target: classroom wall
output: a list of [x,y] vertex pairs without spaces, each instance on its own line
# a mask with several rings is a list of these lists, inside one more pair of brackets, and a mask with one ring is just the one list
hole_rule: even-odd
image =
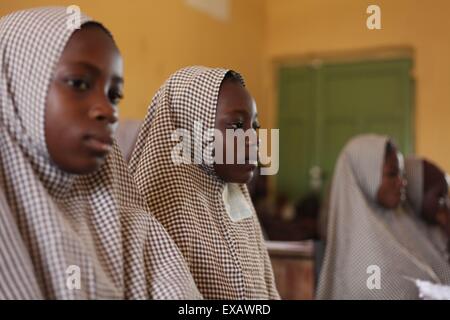
[[[427,1],[423,0],[379,0],[375,1],[357,0],[266,0],[266,17],[264,89],[268,103],[267,118],[276,120],[276,82],[276,66],[285,61],[326,56],[335,56],[351,55],[357,52],[363,51],[362,55],[370,56],[372,53],[388,51],[392,48],[411,48],[415,65],[413,73],[416,82],[415,111],[416,152],[434,160],[450,172],[450,44],[449,36],[450,24],[448,17],[450,10],[450,1],[444,0]],[[367,15],[366,10],[369,4],[380,5],[382,26],[382,30],[368,30],[366,26]]]
[[[258,102],[261,123],[265,127],[277,127],[276,67],[287,61],[326,56],[372,55],[370,53],[400,48],[409,50],[415,63],[413,74],[416,83],[415,112],[416,152],[434,160],[450,172],[450,147],[446,145],[450,135],[450,49],[448,34],[450,30],[450,20],[446,17],[450,11],[450,1],[444,0],[376,0],[231,0],[231,13],[228,21],[221,21],[186,5],[186,0],[99,0],[93,1],[1,0],[0,5],[0,16],[18,9],[58,3],[64,5],[77,4],[88,14],[106,24],[114,34],[125,60],[126,96],[121,106],[121,117],[137,119],[145,115],[147,106],[156,90],[169,75],[181,67],[194,64],[231,67],[243,73],[249,88]],[[367,30],[366,25],[366,9],[369,4],[378,4],[381,8],[382,30]]]
[[186,0],[72,0],[68,1],[28,0],[0,0],[0,16],[19,9],[48,5],[78,5],[83,12],[104,23],[112,32],[124,57],[125,67],[125,98],[121,105],[121,118],[139,119],[145,116],[148,104],[160,85],[174,72],[181,67],[200,64],[210,66],[233,68],[242,73],[252,93],[259,102],[261,98],[261,89],[264,11],[264,1],[256,0],[231,0],[229,20],[221,20],[188,6]]

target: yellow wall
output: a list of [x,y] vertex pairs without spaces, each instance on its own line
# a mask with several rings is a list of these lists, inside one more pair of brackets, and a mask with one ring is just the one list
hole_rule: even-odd
[[[375,1],[353,0],[266,0],[266,28],[265,57],[266,65],[263,92],[268,92],[267,98],[270,106],[267,117],[273,118],[276,114],[276,99],[273,67],[274,61],[278,63],[297,57],[326,55],[333,52],[340,55],[368,49],[375,51],[383,47],[409,47],[413,49],[414,69],[414,77],[416,81],[416,111],[415,116],[416,152],[432,159],[450,172],[450,21],[447,16],[450,11],[450,0],[379,0]],[[366,9],[369,4],[378,4],[381,8],[382,30],[367,30],[366,25]]]
[[0,0],[0,16],[15,10],[46,5],[78,5],[84,13],[105,24],[112,32],[124,57],[125,65],[125,98],[121,105],[121,118],[142,118],[153,95],[168,76],[181,67],[199,64],[211,66],[232,68],[242,73],[250,90],[258,102],[261,98],[261,90],[264,2],[259,0],[231,0],[231,20],[224,22],[214,19],[204,13],[187,6],[183,0],[73,0],[65,1],[29,0]]
[[[376,0],[231,0],[231,19],[227,22],[220,22],[185,5],[184,0],[99,0],[93,1],[83,0],[57,1],[35,0],[0,0],[0,16],[18,9],[57,3],[64,5],[77,4],[88,14],[102,22],[113,32],[125,59],[126,97],[122,104],[122,118],[142,118],[145,114],[147,105],[157,89],[169,75],[181,67],[194,64],[230,67],[242,72],[252,93],[258,102],[262,126],[276,127],[276,66],[285,61],[315,56],[342,56],[363,50],[369,54],[384,48],[403,47],[412,49],[415,66],[413,71],[416,82],[416,110],[415,114],[416,152],[434,160],[450,172],[450,146],[446,145],[450,138],[450,66],[450,21],[447,16],[450,11],[450,0]],[[369,4],[379,4],[382,11],[382,30],[369,31],[366,27],[366,9]]]

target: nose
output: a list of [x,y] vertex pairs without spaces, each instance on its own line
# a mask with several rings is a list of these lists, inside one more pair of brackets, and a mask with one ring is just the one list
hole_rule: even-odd
[[97,101],[90,110],[89,114],[90,118],[95,120],[101,122],[112,125],[118,123],[118,112],[117,107],[112,104],[107,97],[102,97],[102,98],[97,100]]
[[438,202],[439,208],[444,210],[446,212],[450,212],[450,199],[448,195],[447,195],[440,198],[439,198]]
[[245,139],[246,145],[245,143],[246,148],[246,152],[248,156],[251,163],[259,161],[258,160],[258,151],[259,143],[257,133],[252,127],[250,135]]
[[251,130],[251,134],[247,137],[246,136],[245,142],[247,147],[256,148],[258,148],[259,144],[259,141],[256,130],[252,129],[249,130]]

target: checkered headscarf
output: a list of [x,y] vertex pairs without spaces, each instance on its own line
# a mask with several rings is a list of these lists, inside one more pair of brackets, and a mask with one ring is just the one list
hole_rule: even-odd
[[220,86],[228,70],[202,67],[188,67],[177,72],[168,79],[155,95],[150,106],[130,161],[130,168],[140,189],[152,211],[178,245],[187,261],[199,290],[206,299],[259,299],[278,298],[271,265],[262,235],[260,225],[253,208],[246,186],[241,184],[241,189],[253,212],[252,216],[237,222],[232,222],[226,211],[222,195],[225,183],[216,176],[212,165],[186,164],[177,165],[172,162],[171,153],[177,142],[171,140],[171,135],[175,129],[186,129],[192,136],[194,121],[200,121],[203,125],[203,130],[214,128],[215,115]]
[[[138,192],[116,145],[104,164],[97,172],[89,175],[71,175],[60,170],[49,159],[44,132],[44,117],[46,96],[52,73],[73,31],[66,27],[66,9],[61,7],[47,7],[16,12],[1,18],[0,26],[0,210],[0,299],[56,299],[153,298],[157,299],[196,298],[200,296],[182,256],[176,246],[156,219],[150,214],[145,202]],[[76,266],[80,272],[80,288],[71,288],[66,284],[76,276],[71,266]],[[88,17],[81,15],[81,24],[90,21]]]
[[[414,283],[406,278],[420,279],[442,283],[449,283],[450,275],[448,265],[442,263],[442,258],[430,245],[406,212],[384,209],[377,203],[377,192],[381,182],[386,143],[388,142],[388,137],[376,135],[360,135],[349,141],[340,154],[335,169],[331,188],[328,218],[327,241],[324,261],[320,276],[317,297],[321,299],[418,299],[418,292]],[[378,273],[381,284],[379,288],[371,286]]]

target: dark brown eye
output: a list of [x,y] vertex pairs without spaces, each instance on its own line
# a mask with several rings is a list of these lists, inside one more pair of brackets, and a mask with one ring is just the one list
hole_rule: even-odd
[[231,124],[231,128],[235,130],[239,129],[243,129],[244,125],[245,124],[241,121],[239,121]]
[[67,79],[66,82],[69,86],[73,87],[75,90],[80,91],[85,91],[89,89],[91,87],[89,82],[83,79]]
[[123,94],[118,90],[111,90],[109,94],[109,98],[111,103],[114,105],[118,105],[123,98]]

